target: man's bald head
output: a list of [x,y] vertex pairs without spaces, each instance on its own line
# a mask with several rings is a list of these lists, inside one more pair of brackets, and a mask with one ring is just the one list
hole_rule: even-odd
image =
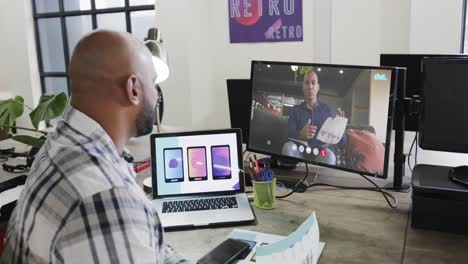
[[[104,89],[109,88],[109,84],[115,84],[127,76],[135,72],[139,72],[143,68],[151,63],[151,54],[142,42],[138,40],[130,34],[125,32],[117,32],[105,30],[99,30],[91,33],[82,38],[78,43],[73,53],[69,67],[69,74],[71,82],[71,87],[72,95],[78,93],[93,93],[94,95]],[[96,83],[108,84],[96,91]]]
[[304,74],[303,91],[304,95],[304,99],[308,102],[315,105],[320,87],[317,73],[311,70],[312,71],[309,71]]
[[71,104],[77,109],[94,119],[111,135],[115,130],[118,135],[120,130],[126,132],[124,137],[137,136],[151,132],[157,99],[157,94],[154,84],[157,76],[154,68],[150,51],[146,47],[143,42],[126,32],[117,32],[106,30],[97,30],[87,35],[79,41],[73,53],[69,67],[69,75],[71,82]]

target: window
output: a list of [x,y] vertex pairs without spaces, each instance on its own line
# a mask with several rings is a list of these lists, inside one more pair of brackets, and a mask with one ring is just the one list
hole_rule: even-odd
[[462,26],[461,49],[461,53],[468,53],[468,42],[467,35],[468,37],[467,27],[466,22],[467,24],[466,14],[467,16],[467,0],[463,0],[463,7]]
[[85,34],[95,29],[108,29],[131,32],[139,39],[143,40],[148,29],[155,26],[155,13],[154,8],[155,0],[32,0],[33,14],[35,25],[35,32],[40,78],[43,93],[55,93],[65,92],[69,95],[68,65],[74,48],[81,37]]

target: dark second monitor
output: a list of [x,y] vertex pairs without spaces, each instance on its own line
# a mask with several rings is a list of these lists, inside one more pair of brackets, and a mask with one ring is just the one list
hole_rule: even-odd
[[248,140],[251,112],[252,99],[251,98],[251,84],[250,79],[227,79],[227,85],[228,97],[230,118],[231,128],[240,128],[242,131],[242,142],[247,144]]
[[371,67],[355,66],[253,61],[251,70],[252,90],[252,114],[248,146],[249,150],[275,156],[285,157],[329,167],[383,178],[387,178],[388,158],[393,113],[389,111],[394,100],[390,97],[394,94],[396,70],[390,67]]
[[423,60],[423,88],[421,92],[422,98],[422,105],[420,114],[419,133],[419,143],[422,148],[432,150],[468,153],[468,124],[467,120],[468,114],[468,58],[427,58]]
[[[419,116],[419,144],[422,148],[431,150],[457,152],[462,153],[468,153],[468,124],[465,119],[468,115],[468,107],[467,103],[468,93],[468,58],[453,58],[441,57],[439,58],[425,58],[423,61],[423,78],[421,96],[421,110]],[[468,187],[468,166],[465,165],[449,169],[448,177],[457,184]]]
[[[402,67],[406,68],[406,81],[398,84],[398,89],[405,88],[405,96],[408,98],[416,98],[420,97],[421,93],[423,77],[422,76],[422,62],[424,58],[450,57],[455,58],[468,58],[468,55],[458,54],[380,54],[380,65],[385,66]],[[418,122],[417,107],[413,107],[413,110],[406,109],[405,114],[405,131],[418,131]]]

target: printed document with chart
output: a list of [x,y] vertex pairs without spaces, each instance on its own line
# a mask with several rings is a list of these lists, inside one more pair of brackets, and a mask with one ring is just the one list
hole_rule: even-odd
[[299,228],[288,236],[280,236],[244,230],[236,229],[229,235],[229,238],[239,239],[245,241],[253,246],[250,252],[240,260],[235,263],[239,264],[244,263],[257,263],[261,264],[284,263],[293,263],[316,264],[326,244],[320,241],[319,227],[315,212],[312,212],[311,216],[301,224]]

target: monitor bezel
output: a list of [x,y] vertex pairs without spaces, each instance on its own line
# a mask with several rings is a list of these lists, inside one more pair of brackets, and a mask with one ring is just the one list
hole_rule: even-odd
[[[243,172],[243,164],[242,139],[241,130],[237,128],[233,128],[229,129],[205,130],[196,131],[180,132],[158,133],[150,135],[151,157],[151,163],[152,191],[153,199],[169,197],[188,196],[216,195],[220,195],[241,193],[245,193],[245,176]],[[236,134],[238,162],[239,170],[239,190],[232,190],[212,192],[200,192],[179,194],[159,195],[158,193],[156,163],[156,138],[172,137],[187,136],[193,136],[212,135],[214,134]],[[164,167],[164,164],[159,164]]]
[[[256,152],[262,154],[288,159],[329,168],[365,175],[384,179],[388,179],[388,169],[390,161],[389,159],[391,140],[391,132],[393,128],[394,108],[396,95],[397,75],[397,71],[398,67],[382,66],[371,66],[355,65],[333,64],[313,63],[297,62],[288,62],[257,60],[251,60],[251,72],[250,74],[252,98],[254,92],[253,88],[254,82],[254,65],[257,64],[295,65],[300,66],[325,67],[342,67],[358,69],[379,70],[391,70],[391,78],[389,96],[386,137],[384,163],[384,171],[382,175],[379,174],[361,171],[335,166],[313,161],[298,158],[270,152],[252,147],[250,141],[253,137],[249,133],[249,142],[247,142],[247,151]],[[250,122],[249,130],[252,134],[251,122]]]
[[424,90],[425,83],[427,82],[426,75],[424,70],[426,64],[468,64],[468,57],[464,58],[458,57],[433,57],[431,58],[424,58],[422,61],[422,76],[421,99],[421,104],[419,110],[418,126],[419,128],[418,132],[419,134],[418,139],[418,143],[421,148],[428,150],[441,151],[461,153],[468,153],[468,145],[456,144],[439,144],[429,143],[426,141],[424,141],[424,135],[423,126],[425,114],[424,99],[425,95]]

